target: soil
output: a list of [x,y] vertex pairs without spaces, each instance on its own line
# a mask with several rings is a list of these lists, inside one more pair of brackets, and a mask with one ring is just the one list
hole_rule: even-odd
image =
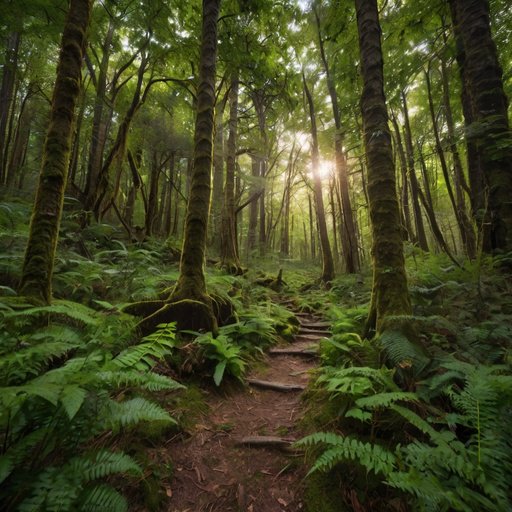
[[[220,391],[210,390],[206,395],[208,410],[189,433],[189,438],[172,440],[166,448],[173,465],[173,478],[167,491],[168,501],[166,511],[171,512],[298,512],[306,509],[301,494],[306,469],[302,463],[302,456],[291,448],[290,443],[301,438],[300,422],[303,412],[300,391],[279,391],[247,385]],[[316,364],[315,356],[276,354],[269,353],[246,378],[286,384],[307,385],[310,373]],[[291,344],[278,348],[308,349],[315,348],[321,338],[327,335],[325,324],[319,324],[319,318],[309,314],[300,316],[302,330]]]

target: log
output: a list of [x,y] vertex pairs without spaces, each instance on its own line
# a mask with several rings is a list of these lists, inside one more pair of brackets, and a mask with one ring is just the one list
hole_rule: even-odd
[[256,447],[268,447],[285,448],[289,448],[295,440],[283,438],[275,436],[247,436],[235,441],[235,444],[238,445]]
[[300,321],[300,325],[305,328],[314,329],[329,329],[332,325],[331,323],[327,322],[318,321],[310,322],[304,321]]
[[283,355],[296,355],[309,357],[313,357],[318,356],[317,350],[311,349],[284,348],[281,349],[277,348],[274,349],[270,349],[269,352],[270,354]]
[[307,386],[300,384],[289,384],[277,382],[266,381],[258,379],[247,379],[247,382],[251,385],[262,388],[285,392],[300,391],[304,390]]
[[301,327],[299,331],[299,335],[302,334],[310,334],[327,336],[331,336],[332,333],[329,330],[312,329],[305,327]]

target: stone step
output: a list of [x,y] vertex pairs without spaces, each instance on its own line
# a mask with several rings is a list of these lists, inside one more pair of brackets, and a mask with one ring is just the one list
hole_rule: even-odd
[[252,386],[284,392],[300,391],[305,390],[306,386],[302,384],[293,384],[277,382],[254,379],[250,378],[246,380],[248,384],[252,385]]

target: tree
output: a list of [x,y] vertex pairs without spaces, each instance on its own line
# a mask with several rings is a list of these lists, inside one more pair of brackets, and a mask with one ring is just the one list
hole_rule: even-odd
[[322,190],[322,184],[319,172],[319,149],[315,110],[313,98],[308,86],[305,76],[303,72],[303,79],[304,89],[309,109],[309,114],[311,126],[311,135],[312,141],[311,148],[312,156],[311,156],[315,203],[322,253],[322,259],[323,263],[321,281],[327,284],[334,279],[334,263],[328,235],[325,213]]
[[[163,303],[156,301],[147,303],[149,315],[139,324],[142,331],[150,331],[162,322],[174,320],[178,321],[178,327],[182,329],[206,330],[215,332],[217,328],[217,321],[213,311],[212,298],[207,294],[204,270],[208,220],[210,204],[213,142],[214,129],[215,79],[217,48],[217,30],[220,0],[202,0],[202,28],[195,128],[193,163],[185,224],[184,238],[178,280],[168,300]],[[130,312],[139,312],[140,308],[134,308]],[[156,305],[157,311],[151,311]]]
[[[483,249],[487,252],[498,250],[512,250],[512,202],[510,198],[512,191],[512,142],[507,111],[508,101],[503,88],[502,69],[499,63],[496,47],[492,37],[490,26],[489,0],[449,0],[456,36],[459,40],[458,56],[465,97],[463,101],[469,102],[464,114],[470,116],[469,125],[467,118],[466,140],[477,152],[487,196],[487,206],[480,201],[477,207],[487,210],[484,220],[484,231],[488,231],[489,237],[484,236],[484,241],[488,240]],[[474,197],[481,193],[475,188],[480,185],[478,178],[469,173]]]
[[338,96],[329,64],[326,54],[324,38],[322,34],[320,17],[318,9],[315,5],[313,9],[315,17],[320,54],[326,77],[328,91],[331,101],[334,120],[336,129],[334,142],[335,146],[336,170],[339,183],[339,193],[342,211],[341,230],[343,249],[343,255],[345,262],[345,268],[348,273],[354,273],[358,271],[360,266],[358,246],[358,242],[356,234],[356,229],[349,192],[347,159],[343,148],[344,142],[344,136],[342,127],[341,112],[339,106]]
[[403,241],[397,197],[392,149],[384,87],[383,62],[380,36],[381,32],[376,0],[355,0],[357,19],[363,88],[361,99],[361,106],[368,173],[368,193],[372,235],[373,271],[373,287],[368,327],[375,326],[378,332],[385,327],[385,318],[391,315],[407,315],[411,313],[411,305],[408,291],[403,250]]
[[55,255],[70,157],[76,103],[80,92],[82,61],[86,43],[86,35],[92,8],[92,0],[71,0],[61,40],[61,46],[48,129],[44,146],[40,176],[35,201],[19,290],[21,294],[28,296],[48,304],[52,297],[51,285]]
[[220,235],[221,243],[220,247],[221,253],[221,266],[226,269],[231,273],[239,275],[242,271],[239,259],[236,233],[235,202],[235,177],[236,155],[238,112],[238,103],[239,83],[238,72],[234,71],[232,76],[229,97],[230,102],[229,135],[227,145],[227,151],[226,174],[224,190],[224,201],[222,210]]

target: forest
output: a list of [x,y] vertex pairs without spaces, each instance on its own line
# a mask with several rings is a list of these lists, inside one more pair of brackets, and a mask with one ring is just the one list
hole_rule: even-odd
[[512,93],[512,8],[506,0],[0,0],[0,510],[8,512],[409,512],[508,512],[512,511],[512,135],[508,118]]

